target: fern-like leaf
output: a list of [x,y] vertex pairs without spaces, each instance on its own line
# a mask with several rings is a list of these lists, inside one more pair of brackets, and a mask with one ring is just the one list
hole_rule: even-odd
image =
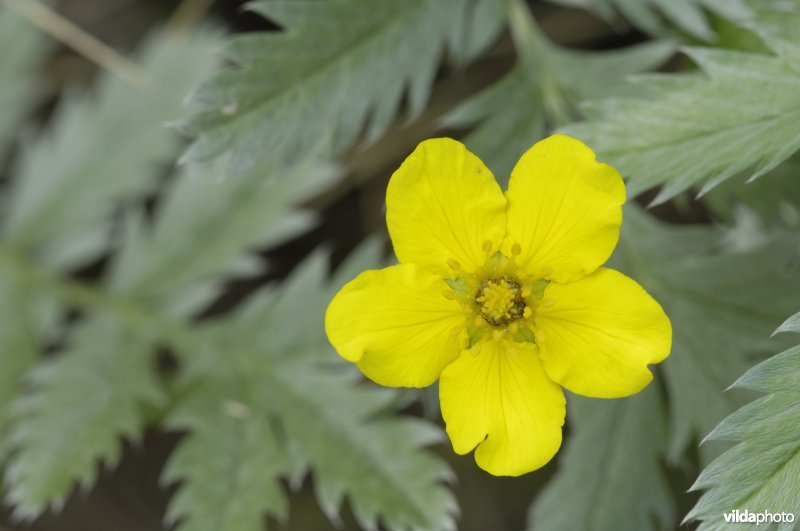
[[596,401],[574,396],[570,402],[570,424],[573,428],[566,450],[561,456],[559,471],[531,507],[528,529],[554,531],[656,531],[669,528],[675,521],[676,509],[662,462],[667,440],[666,415],[657,389],[652,385],[637,396],[613,401]]
[[141,306],[159,308],[162,314],[188,315],[200,309],[221,290],[224,276],[253,274],[264,269],[263,260],[249,253],[258,249],[269,248],[309,228],[317,221],[310,212],[294,207],[319,193],[337,180],[338,173],[335,169],[306,161],[287,172],[278,173],[275,166],[267,161],[248,173],[229,179],[217,179],[219,163],[199,168],[188,168],[179,174],[159,210],[155,226],[151,228],[139,220],[131,220],[120,251],[110,274],[110,290],[135,301]]
[[[728,529],[731,524],[726,524],[723,514],[745,509],[752,513],[789,513],[796,518],[800,511],[800,395],[797,384],[800,377],[800,345],[781,353],[757,365],[745,373],[734,385],[738,387],[762,392],[768,394],[748,404],[725,419],[708,435],[707,439],[733,441],[738,444],[713,461],[700,475],[692,488],[706,490],[696,505],[688,515],[686,520],[702,520],[698,530],[705,531]],[[778,331],[800,333],[800,314],[796,314],[780,327]],[[795,529],[796,523],[787,522],[773,527],[782,531]],[[737,529],[762,529],[754,523],[749,525],[736,524]]]
[[[322,312],[309,314],[308,308],[322,308],[333,291],[324,282],[328,262],[320,255],[312,256],[279,291],[265,292],[246,309],[215,326],[211,338],[204,342],[207,349],[184,359],[189,368],[186,384],[189,394],[168,421],[175,429],[192,430],[167,469],[165,480],[185,482],[169,511],[172,518],[183,521],[181,531],[244,531],[260,529],[262,515],[285,516],[285,500],[278,485],[281,476],[298,482],[307,470],[313,470],[320,506],[335,522],[346,494],[357,520],[366,530],[375,528],[379,519],[389,529],[453,529],[456,506],[451,493],[442,483],[450,479],[448,467],[421,448],[441,440],[441,432],[426,423],[409,419],[391,419],[381,413],[389,407],[395,392],[358,385],[351,367],[333,364],[337,355],[327,348],[328,361],[315,361],[301,355],[311,346],[298,330],[322,330]],[[189,462],[190,455],[202,447],[216,455],[228,453],[229,461]],[[228,487],[244,493],[261,485],[265,496],[247,496],[231,500]],[[279,326],[287,319],[302,322],[300,329]],[[224,489],[204,485],[210,476]],[[251,459],[266,466],[253,469]],[[264,325],[271,326],[271,333],[263,333]],[[215,516],[208,516],[209,506],[214,508]],[[318,350],[326,340],[319,338]],[[254,438],[264,437],[259,446]]]
[[767,173],[800,149],[800,60],[800,47],[785,35],[787,28],[796,28],[800,22],[800,11],[784,13],[782,23],[768,19],[755,27],[777,55],[702,48],[688,48],[686,52],[699,66],[704,74],[672,74],[643,78],[640,83],[649,96],[629,99],[619,98],[598,102],[589,107],[590,120],[565,128],[564,132],[582,139],[595,149],[601,158],[616,166],[628,180],[629,195],[634,196],[657,185],[662,187],[654,203],[663,202],[692,187],[699,187],[701,194],[740,172],[746,172],[753,179]]
[[323,144],[334,153],[350,145],[361,131],[366,119],[371,117],[366,138],[377,138],[396,114],[405,94],[408,99],[409,114],[413,116],[424,109],[436,70],[447,43],[459,43],[471,0],[331,0],[323,2],[293,1],[264,1],[251,4],[251,9],[283,27],[285,31],[242,35],[232,39],[224,52],[240,67],[223,71],[197,91],[195,100],[202,107],[184,123],[185,130],[197,138],[185,157],[189,160],[205,160],[228,153],[231,175],[251,169],[268,153],[280,152],[286,161],[296,161]]
[[[444,125],[457,128],[475,127],[464,141],[493,171],[501,184],[507,183],[512,168],[524,151],[543,137],[553,125],[546,119],[547,107],[542,95],[540,72],[531,71],[530,65],[518,64],[499,81],[459,106],[446,117]],[[614,51],[588,53],[569,50],[550,45],[545,49],[552,75],[565,98],[571,102],[618,92],[626,75],[647,71],[664,62],[675,50],[674,44],[667,41],[658,41]]]
[[156,182],[159,166],[172,161],[179,147],[178,136],[164,126],[166,122],[177,117],[185,94],[205,77],[211,63],[208,50],[218,37],[214,33],[200,32],[193,36],[172,36],[162,33],[153,36],[144,46],[138,60],[155,83],[148,89],[137,88],[108,73],[102,74],[95,92],[66,98],[59,107],[47,131],[28,149],[23,150],[15,167],[8,212],[0,234],[7,243],[27,252],[40,255],[40,261],[54,267],[71,266],[91,258],[107,245],[108,223],[118,202],[149,190]]
[[56,359],[38,366],[29,377],[36,391],[17,401],[14,406],[16,419],[10,437],[13,453],[7,472],[8,499],[14,506],[15,514],[22,518],[34,517],[50,505],[61,506],[76,484],[92,485],[98,470],[98,461],[113,465],[118,461],[121,451],[120,437],[135,439],[143,432],[145,406],[163,405],[165,397],[156,376],[152,357],[153,343],[146,337],[132,331],[129,325],[109,316],[103,316],[83,325],[73,335],[68,348]]
[[[707,433],[723,418],[741,404],[741,395],[722,392],[750,365],[753,356],[766,354],[775,347],[764,340],[777,323],[796,306],[800,293],[800,268],[794,258],[800,242],[796,236],[769,234],[755,248],[730,250],[725,249],[728,233],[711,227],[691,226],[677,227],[658,222],[633,207],[626,209],[620,244],[612,260],[613,265],[637,279],[662,305],[673,324],[673,345],[671,355],[662,365],[670,398],[670,460],[677,461],[692,438]],[[713,448],[701,451],[701,457],[706,460],[713,456]]]

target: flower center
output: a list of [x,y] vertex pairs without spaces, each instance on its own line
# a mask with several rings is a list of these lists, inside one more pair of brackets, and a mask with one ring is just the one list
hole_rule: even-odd
[[482,317],[488,323],[495,326],[504,325],[522,318],[526,305],[522,292],[522,288],[518,282],[505,277],[491,278],[480,283],[475,297],[475,301]]

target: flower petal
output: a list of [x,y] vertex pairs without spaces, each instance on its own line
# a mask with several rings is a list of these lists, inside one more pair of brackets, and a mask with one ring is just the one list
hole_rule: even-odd
[[510,256],[513,245],[519,245],[518,264],[531,273],[557,282],[569,282],[591,273],[608,259],[617,243],[622,216],[621,206],[625,200],[625,186],[619,173],[609,165],[596,162],[594,153],[580,141],[563,135],[554,135],[537,143],[522,156],[512,172],[507,193],[508,203],[508,226],[504,252]]
[[536,333],[542,362],[549,377],[571,391],[586,396],[604,398],[615,398],[632,395],[642,390],[653,379],[647,364],[658,363],[668,356],[671,345],[671,324],[661,307],[639,284],[619,272],[601,267],[595,273],[573,283],[563,285],[552,282],[544,291],[544,302],[535,312]]
[[386,199],[388,228],[396,254],[401,263],[414,263],[446,275],[453,273],[447,264],[455,261],[469,273],[484,264],[487,252],[483,248],[484,242],[491,241],[491,254],[498,250],[505,233],[506,219],[506,200],[489,169],[461,143],[446,137],[423,141],[393,175],[388,186]]
[[467,453],[477,446],[475,458],[479,466],[494,475],[518,476],[541,467],[551,460],[560,447],[565,413],[565,398],[562,389],[545,375],[534,344],[489,340],[470,350],[463,352],[457,360],[445,368],[440,379],[440,397],[442,412],[454,450],[461,455]]
[[445,298],[442,293],[449,288],[441,278],[414,265],[398,265],[375,271],[365,271],[341,289],[327,308],[325,326],[329,340],[342,357],[356,363],[368,378],[382,385],[396,387],[424,387],[433,383],[439,376],[443,368],[458,357],[460,349],[459,337],[453,334],[453,330],[464,326],[465,316],[458,302]]

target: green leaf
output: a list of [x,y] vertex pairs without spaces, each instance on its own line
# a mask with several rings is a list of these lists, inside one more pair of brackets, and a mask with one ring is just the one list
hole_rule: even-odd
[[170,503],[167,518],[169,524],[180,522],[178,529],[182,531],[262,530],[265,511],[285,519],[288,507],[287,497],[276,478],[292,473],[293,465],[271,423],[272,413],[264,399],[266,382],[254,382],[252,378],[242,378],[241,369],[227,368],[224,372],[202,379],[195,377],[196,387],[188,391],[175,407],[167,421],[168,428],[189,432],[170,459],[162,477],[164,483],[185,481]]
[[[519,63],[499,81],[460,105],[445,118],[444,125],[457,128],[476,127],[463,141],[493,170],[500,184],[506,184],[512,168],[523,152],[543,137],[553,123],[548,123],[547,110],[540,85],[542,79],[535,70]],[[572,102],[618,91],[626,75],[652,69],[666,60],[675,50],[674,44],[667,41],[658,41],[614,51],[588,53],[564,49],[551,44],[546,49],[547,65],[567,99]]]
[[[705,226],[672,226],[651,218],[636,208],[626,208],[620,243],[611,264],[638,281],[661,303],[672,322],[673,344],[670,356],[662,365],[670,398],[670,460],[677,461],[692,438],[708,432],[723,418],[741,404],[742,395],[722,392],[757,358],[775,348],[766,339],[777,323],[795,307],[800,297],[800,266],[796,260],[800,241],[797,236],[773,232],[759,246],[745,250],[727,250],[729,234],[723,230]],[[706,448],[700,455],[706,460],[713,455],[713,448]]]
[[[742,172],[754,179],[768,172],[784,161],[800,148],[800,67],[796,57],[788,54],[789,47],[766,24],[756,25],[778,56],[755,53],[703,48],[686,48],[687,55],[697,63],[703,73],[655,75],[638,80],[642,90],[650,95],[644,97],[611,99],[594,103],[588,109],[589,121],[568,126],[562,132],[582,139],[596,151],[601,159],[614,165],[628,180],[629,195],[633,197],[652,187],[662,187],[653,203],[661,203],[692,187],[699,187],[701,195],[723,181]],[[796,28],[800,21],[800,14],[785,14],[785,24]]]
[[147,307],[160,308],[162,314],[190,315],[201,309],[221,290],[225,275],[247,275],[264,270],[263,260],[249,253],[276,245],[308,229],[317,222],[313,214],[296,206],[315,196],[337,181],[340,172],[309,160],[279,174],[271,160],[245,174],[229,179],[217,179],[220,164],[207,165],[202,168],[186,168],[168,190],[153,227],[148,227],[139,219],[129,220],[128,229],[110,275],[110,290]]
[[739,207],[744,206],[751,210],[762,220],[770,224],[794,228],[800,226],[800,158],[794,156],[762,178],[754,181],[747,181],[746,175],[739,175],[720,184],[703,197],[704,202],[719,217],[728,222],[733,221]]
[[7,7],[0,5],[0,50],[5,50],[0,56],[0,109],[4,110],[0,114],[0,165],[2,163],[8,144],[14,140],[22,118],[29,109],[39,92],[35,82],[36,68],[43,55],[45,39],[41,32]]
[[727,19],[743,21],[750,18],[751,12],[747,3],[742,0],[581,0],[549,0],[559,4],[584,8],[592,11],[609,22],[614,22],[619,14],[642,30],[658,35],[667,33],[661,18],[665,18],[681,30],[695,37],[706,40],[713,40],[715,36],[705,11],[709,10]]
[[31,309],[28,303],[27,293],[10,278],[0,270],[0,313],[3,317],[0,321],[0,434],[5,433],[9,421],[7,407],[10,402],[22,389],[21,376],[30,369],[38,358],[39,350],[36,338],[30,324],[33,320],[29,314]]
[[[285,518],[286,504],[278,479],[285,477],[296,485],[307,471],[313,470],[315,488],[321,507],[335,523],[346,495],[359,524],[366,529],[376,528],[379,520],[389,529],[454,529],[455,500],[443,483],[452,477],[446,465],[422,448],[441,440],[441,432],[429,424],[408,418],[391,418],[385,413],[397,395],[395,391],[359,384],[352,366],[336,362],[339,357],[327,346],[325,357],[310,359],[302,355],[311,347],[305,333],[316,337],[318,351],[326,341],[318,331],[323,329],[322,310],[332,294],[324,280],[328,262],[319,253],[306,261],[281,288],[262,293],[247,308],[215,325],[202,350],[187,357],[186,397],[167,421],[172,428],[191,431],[168,466],[165,480],[185,482],[169,511],[172,519],[183,521],[180,531],[259,531],[264,513]],[[202,448],[211,455],[226,456],[209,460],[190,460]],[[230,498],[230,492],[250,493],[261,488],[265,495]],[[297,327],[284,326],[289,315],[300,320]],[[367,259],[375,254],[368,250],[362,256]],[[211,477],[215,485],[206,485]]]
[[[800,378],[800,345],[774,356],[750,369],[734,385],[768,394],[743,407],[725,419],[708,435],[707,439],[733,441],[738,443],[709,465],[700,475],[692,488],[707,490],[685,519],[702,521],[698,529],[702,530],[727,529],[723,514],[738,509],[753,512],[790,513],[796,517],[800,512],[800,394],[797,383]],[[800,333],[800,314],[796,314],[777,330]],[[795,524],[786,523],[771,527],[784,531],[795,529]],[[737,524],[737,529],[761,529],[754,524],[747,525]]]
[[384,132],[406,96],[410,115],[414,116],[424,108],[446,43],[459,42],[470,0],[332,0],[324,2],[296,1],[292,2],[264,1],[251,4],[251,9],[283,27],[284,31],[246,34],[235,37],[226,45],[225,54],[239,67],[224,70],[200,88],[194,98],[200,107],[183,125],[196,139],[184,158],[188,160],[206,160],[225,154],[229,155],[229,173],[234,175],[253,168],[266,154],[279,152],[286,162],[294,162],[324,144],[331,153],[336,153],[352,144],[369,117],[366,138],[374,139]]
[[19,399],[14,405],[15,421],[9,438],[12,450],[12,458],[6,474],[9,501],[14,507],[14,514],[22,518],[35,517],[50,505],[57,507],[63,504],[75,484],[89,485],[93,483],[101,463],[113,466],[119,459],[121,452],[121,437],[137,439],[144,429],[144,406],[162,405],[165,399],[155,373],[152,340],[131,331],[130,326],[109,316],[96,318],[81,326],[72,335],[69,346],[55,360],[39,365],[30,375],[30,382],[36,391]]
[[667,431],[664,407],[655,384],[635,396],[610,402],[571,396],[570,405],[571,438],[559,459],[559,470],[543,492],[537,496],[531,508],[528,528],[532,530],[563,531],[654,531],[670,528],[676,519],[676,508],[661,460],[666,447]]
[[160,166],[171,162],[179,147],[178,136],[165,127],[165,122],[176,117],[185,94],[205,77],[209,68],[208,47],[217,40],[215,33],[201,32],[191,36],[171,36],[161,33],[155,35],[146,43],[138,61],[154,80],[154,85],[146,90],[132,86],[109,73],[101,74],[95,93],[75,95],[62,101],[47,131],[29,148],[23,150],[15,166],[10,199],[1,235],[7,242],[27,252],[38,253],[41,261],[57,267],[69,266],[93,257],[105,246],[112,214],[119,201],[142,194],[156,184]]

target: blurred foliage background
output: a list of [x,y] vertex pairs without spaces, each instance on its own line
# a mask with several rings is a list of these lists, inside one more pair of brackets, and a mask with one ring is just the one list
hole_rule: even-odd
[[[643,531],[675,529],[691,511],[688,528],[720,529],[721,512],[736,508],[800,512],[799,354],[795,349],[755,365],[798,340],[770,334],[800,305],[800,9],[796,0],[335,0],[244,3],[230,0],[64,0],[45,2],[0,2],[0,397],[0,462],[3,478],[0,529],[45,531],[414,529]],[[359,272],[391,261],[385,230],[383,200],[389,175],[421,139],[445,135],[465,140],[505,184],[511,166],[526,148],[556,129],[583,139],[627,178],[630,200],[614,265],[639,281],[663,304],[674,325],[674,351],[646,392],[628,399],[598,402],[570,396],[564,449],[541,471],[518,478],[493,478],[452,452],[441,430],[435,390],[395,391],[365,383],[326,343],[321,318],[333,292]],[[753,366],[738,386],[770,394],[728,417],[758,394],[727,388]],[[120,54],[86,42],[88,34]],[[697,485],[707,493],[687,492],[703,469]]]

